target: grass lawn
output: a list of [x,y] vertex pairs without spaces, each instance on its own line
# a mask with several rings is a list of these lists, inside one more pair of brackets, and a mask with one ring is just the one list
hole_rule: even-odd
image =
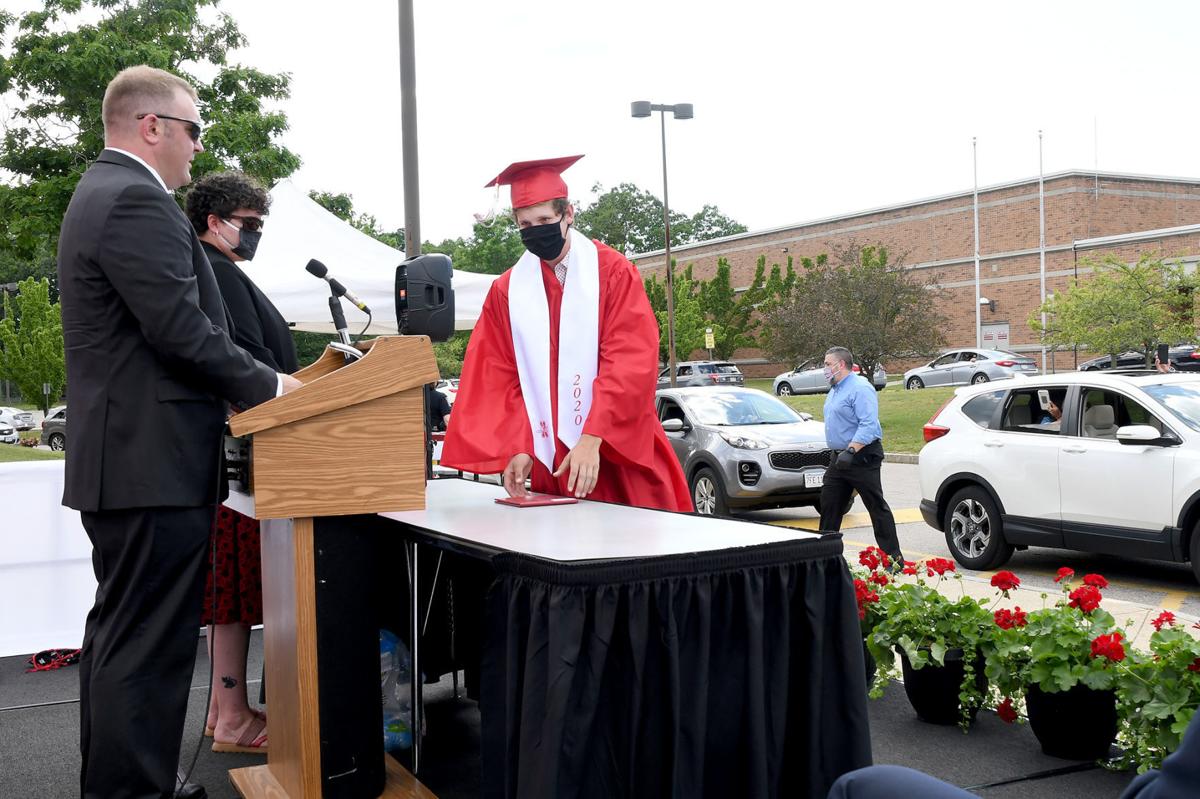
[[0,444],[0,463],[23,461],[48,460],[61,460],[65,457],[65,453],[33,449],[17,445]]
[[[878,394],[881,421],[885,451],[900,453],[917,453],[924,444],[922,428],[947,399],[953,395],[954,387],[932,388],[908,392],[898,383],[892,383]],[[818,420],[823,420],[824,393],[780,398],[797,410],[810,413]],[[772,392],[772,381],[768,379],[746,380],[746,386]]]

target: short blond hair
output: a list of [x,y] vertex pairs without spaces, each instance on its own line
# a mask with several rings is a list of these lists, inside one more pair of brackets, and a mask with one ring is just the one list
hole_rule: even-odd
[[185,80],[171,73],[145,65],[140,65],[127,68],[118,73],[107,86],[102,103],[102,117],[106,135],[122,130],[126,126],[131,125],[136,114],[166,112],[162,105],[174,102],[179,91],[185,92],[194,102],[198,97],[195,88]]

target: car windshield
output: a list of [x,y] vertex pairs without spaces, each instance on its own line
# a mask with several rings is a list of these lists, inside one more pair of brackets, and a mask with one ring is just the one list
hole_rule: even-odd
[[1190,384],[1169,383],[1165,384],[1143,386],[1145,392],[1164,406],[1181,421],[1193,430],[1200,431],[1200,386]]
[[700,424],[710,426],[733,426],[763,424],[784,424],[804,421],[797,413],[781,401],[765,393],[755,392],[727,392],[690,395],[684,401],[690,413]]

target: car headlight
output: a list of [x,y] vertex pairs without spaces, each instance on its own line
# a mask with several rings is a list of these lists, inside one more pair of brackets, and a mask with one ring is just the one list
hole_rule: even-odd
[[723,432],[719,435],[730,445],[738,449],[757,450],[767,448],[769,445],[765,442],[755,439],[730,433]]

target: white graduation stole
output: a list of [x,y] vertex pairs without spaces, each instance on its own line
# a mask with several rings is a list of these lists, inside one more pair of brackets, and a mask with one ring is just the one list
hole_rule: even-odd
[[598,372],[598,338],[599,296],[598,251],[591,239],[569,228],[570,246],[564,262],[567,268],[560,318],[558,358],[558,424],[553,425],[551,412],[549,311],[539,258],[526,251],[513,268],[509,286],[509,306],[510,322],[521,389],[533,436],[534,456],[550,470],[554,471],[555,435],[570,449],[578,443],[591,407],[594,381]]

